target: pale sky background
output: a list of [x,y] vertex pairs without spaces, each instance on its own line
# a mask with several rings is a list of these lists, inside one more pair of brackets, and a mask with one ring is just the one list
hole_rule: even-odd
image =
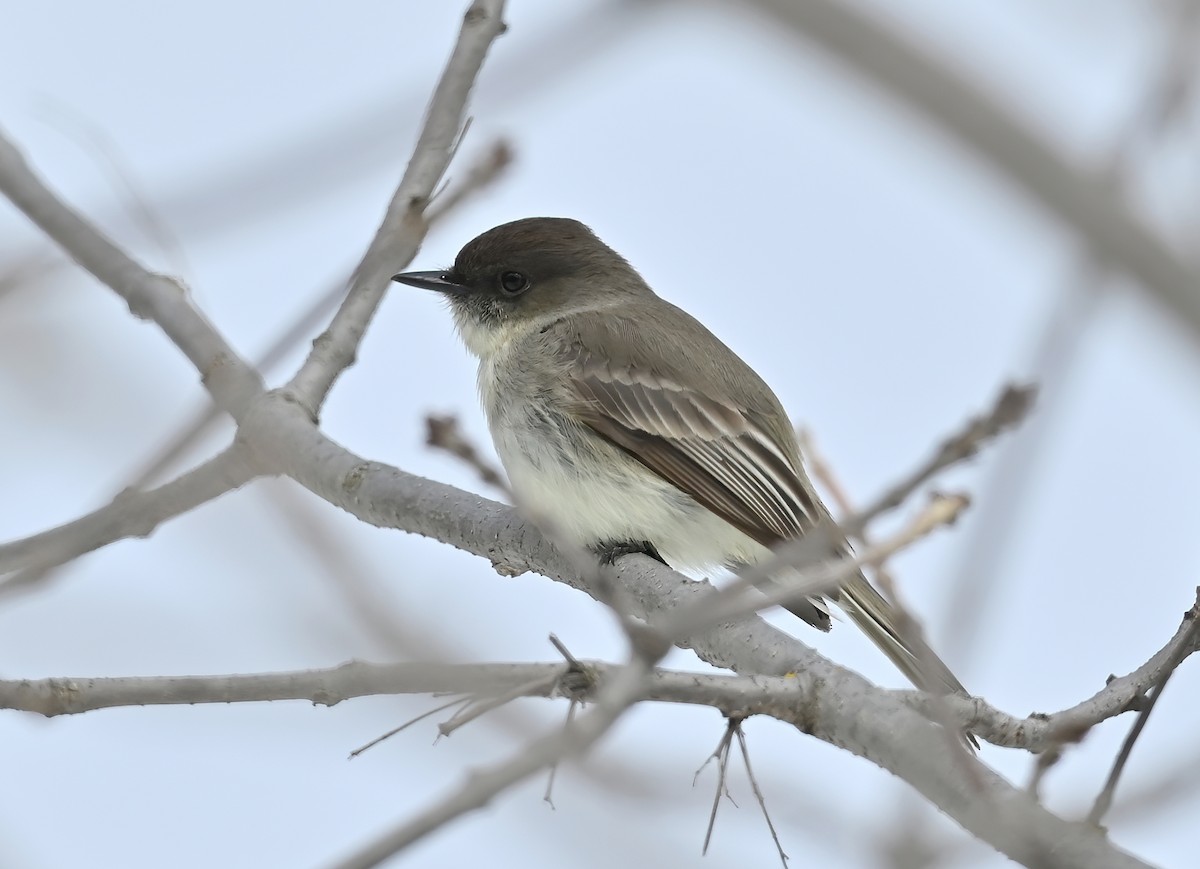
[[[467,239],[497,223],[529,215],[577,216],[632,261],[661,294],[691,311],[760,371],[862,501],[911,468],[944,435],[990,402],[1006,379],[1027,375],[1038,332],[1070,282],[1081,253],[1075,236],[961,147],[815,48],[735,4],[513,1],[472,103],[474,124],[452,179],[498,135],[512,140],[518,162],[502,182],[461,210],[429,239],[414,268],[444,266]],[[9,3],[0,37],[0,123],[55,188],[151,266],[184,276],[209,319],[246,355],[255,355],[362,252],[406,163],[427,97],[454,40],[465,2],[68,3]],[[347,600],[348,577],[365,586],[398,626],[399,644],[462,660],[554,660],[552,630],[580,657],[618,659],[622,640],[606,610],[580,593],[535,575],[503,580],[482,560],[415,536],[369,528],[288,483],[256,484],[161,527],[150,539],[125,541],[72,563],[36,594],[0,599],[0,672],[5,677],[208,674],[313,668],[401,654]],[[1172,635],[1199,579],[1200,375],[1194,338],[1120,280],[1098,306],[1071,374],[1038,407],[1049,436],[984,614],[949,611],[972,523],[943,532],[895,562],[904,591],[940,648],[951,624],[971,617],[970,640],[944,649],[968,688],[1016,715],[1068,707],[1144,661]],[[348,751],[433,705],[429,697],[355,699],[328,710],[301,702],[102,711],[52,720],[0,713],[0,867],[323,867],[562,718],[565,706],[530,700],[433,745],[434,723],[417,726],[349,763]],[[206,399],[192,368],[156,328],[135,321],[112,292],[71,268],[0,293],[0,541],[36,532],[98,506],[127,483]],[[713,710],[643,705],[621,722],[586,767],[562,772],[551,812],[540,777],[426,839],[395,866],[776,866],[774,850],[738,762],[708,858],[699,855],[714,780],[710,769],[693,788],[691,776],[720,738],[723,722]],[[867,4],[991,90],[1080,161],[1098,161],[1160,65],[1165,37],[1150,3],[877,1]],[[435,297],[397,287],[369,331],[357,364],[337,385],[322,419],[326,432],[359,454],[480,492],[471,472],[422,446],[425,412],[455,412],[482,445],[487,435],[474,396],[474,367]],[[881,867],[880,841],[918,825],[960,849],[945,866],[1006,866],[876,767],[767,720],[746,725],[759,778],[793,866]],[[1136,750],[1110,821],[1114,841],[1160,866],[1188,866],[1195,856],[1196,793],[1147,814],[1120,816],[1122,799],[1197,758],[1197,664],[1187,661],[1167,690]],[[1196,116],[1150,157],[1141,206],[1165,224],[1197,213]],[[1044,794],[1054,810],[1086,811],[1133,719],[1102,725],[1049,775]],[[879,683],[902,687],[902,677],[848,624],[822,636],[785,616],[772,620]],[[178,245],[167,249],[139,229],[101,154],[107,148]],[[19,214],[0,206],[0,275],[18,259],[51,250]],[[982,758],[1022,784],[1033,763],[1027,754],[986,747]],[[969,488],[981,502],[993,452],[939,484]],[[313,553],[314,525],[344,558],[336,570]],[[306,345],[267,377],[275,384],[290,376]],[[224,432],[188,459],[194,464],[224,442]],[[670,666],[702,666],[680,651]]]

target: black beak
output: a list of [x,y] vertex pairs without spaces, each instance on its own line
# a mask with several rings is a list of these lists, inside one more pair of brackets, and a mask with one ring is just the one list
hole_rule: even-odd
[[432,290],[448,294],[459,295],[469,292],[469,288],[453,280],[450,272],[439,270],[433,271],[418,271],[402,273],[393,276],[391,280],[422,289]]

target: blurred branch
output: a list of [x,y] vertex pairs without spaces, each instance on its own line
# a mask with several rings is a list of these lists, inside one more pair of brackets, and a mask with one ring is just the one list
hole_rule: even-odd
[[[451,186],[443,199],[434,201],[426,218],[431,228],[466,201],[498,180],[513,160],[512,147],[504,140],[496,140],[475,163],[470,165],[462,182]],[[346,281],[341,280],[327,288],[285,328],[255,360],[255,368],[265,374],[275,367],[299,342],[309,335],[334,312],[346,293]],[[137,488],[147,485],[164,472],[189,448],[194,445],[220,413],[217,408],[207,404],[181,426],[178,433],[136,476],[131,486]]]
[[[804,597],[829,594],[864,567],[879,564],[941,527],[953,524],[970,503],[964,495],[938,495],[897,533],[880,542],[864,548],[861,553],[806,567],[784,585],[772,586],[752,598],[741,594],[747,586],[742,584],[748,577],[767,576],[785,566],[800,568],[811,555],[801,547],[780,547],[773,558],[739,574],[736,581],[697,605],[679,609],[655,625],[671,637],[683,637],[710,624],[717,624],[741,618],[764,609]],[[860,514],[849,518],[850,523],[860,522]]]
[[356,697],[396,694],[465,694],[492,696],[522,685],[541,685],[521,696],[552,697],[555,677],[566,669],[563,664],[457,664],[412,662],[385,664],[352,661],[330,669],[272,673],[211,676],[95,678],[77,677],[30,680],[0,680],[0,708],[31,712],[48,717],[77,714],[100,709],[133,706],[255,702],[302,700],[328,707]]
[[966,660],[972,642],[984,633],[980,628],[1005,584],[999,579],[1017,526],[1027,514],[1022,505],[1032,487],[1039,482],[1039,462],[1051,440],[1054,422],[1068,404],[1057,400],[1072,370],[1086,333],[1085,324],[1097,311],[1100,292],[1107,278],[1093,259],[1084,264],[1070,286],[1060,293],[1054,309],[1041,327],[1030,367],[1043,394],[1042,411],[1009,443],[1001,447],[986,470],[972,522],[967,523],[955,562],[950,568],[949,598],[944,608],[943,646],[957,660]]
[[[1143,706],[1148,691],[1161,683],[1184,659],[1200,650],[1196,626],[1200,618],[1200,602],[1185,613],[1179,628],[1167,644],[1138,669],[1122,677],[1110,677],[1104,688],[1091,697],[1071,707],[1052,714],[1036,713],[1025,718],[1018,718],[994,709],[978,698],[950,697],[946,699],[960,722],[981,738],[996,745],[1041,752],[1065,743],[1078,741],[1098,723]],[[930,699],[917,692],[906,692],[909,702],[919,709],[926,709]]]
[[466,438],[458,424],[457,416],[428,414],[425,419],[426,427],[426,445],[446,451],[460,460],[476,471],[481,481],[495,489],[511,501],[513,497],[504,474],[492,464],[484,459],[471,441]]
[[[1039,477],[1037,467],[1049,445],[1053,423],[1069,403],[1057,400],[1079,357],[1088,326],[1112,284],[1108,261],[1094,250],[1084,251],[1067,286],[1061,290],[1055,306],[1040,328],[1031,357],[1031,368],[1047,398],[1044,412],[996,457],[981,491],[979,510],[961,548],[949,603],[945,645],[963,654],[973,639],[983,634],[979,627],[1003,584],[998,580],[1015,531],[1025,513],[1021,506]],[[1102,167],[1103,180],[1117,197],[1125,190],[1136,168],[1140,144],[1162,137],[1180,121],[1193,82],[1200,4],[1188,0],[1164,15],[1169,20],[1168,45],[1159,66],[1136,101],[1123,127],[1109,148]]]
[[0,191],[85,269],[124,298],[134,316],[155,322],[194,365],[217,405],[237,419],[243,416],[250,402],[264,392],[261,379],[192,304],[184,286],[171,278],[149,272],[67,206],[37,178],[18,150],[0,133]]
[[1188,326],[1192,339],[1200,344],[1200,274],[1146,224],[1112,188],[1107,171],[1083,168],[982,88],[969,82],[962,71],[951,67],[872,14],[840,0],[752,0],[754,4],[778,24],[816,43],[882,89],[923,113],[967,147],[968,151],[992,164],[1034,200],[1077,232],[1100,260],[1133,277],[1148,293]]
[[[325,437],[316,426],[313,414],[352,355],[383,290],[377,284],[403,249],[410,255],[423,229],[421,211],[454,144],[470,82],[461,70],[478,63],[501,25],[480,10],[498,11],[500,3],[480,0],[464,20],[463,43],[455,51],[437,95],[459,102],[455,111],[437,97],[430,108],[427,127],[383,226],[368,251],[346,303],[294,382],[300,401],[286,391],[263,394],[260,380],[192,306],[175,282],[146,272],[61,203],[33,176],[12,147],[0,141],[0,188],[77,259],[129,300],[135,313],[157,321],[203,373],[206,388],[239,422],[239,440],[259,473],[283,471],[323,498],[374,524],[422,533],[489,557],[502,573],[533,570],[566,580],[605,600],[609,589],[595,587],[591,572],[580,575],[574,564],[509,509],[377,463],[366,462]],[[711,662],[748,671],[793,673],[798,700],[779,712],[804,732],[866,758],[898,776],[974,834],[1027,865],[1085,866],[1091,868],[1143,865],[1119,851],[1092,827],[1066,824],[1014,790],[1011,785],[972,759],[972,775],[947,756],[940,731],[894,696],[818,656],[801,643],[766,626],[759,618],[697,630],[683,641]],[[354,858],[347,865],[370,865],[545,765],[580,752],[599,738],[643,691],[650,668],[668,648],[649,633],[635,640],[631,660],[602,688],[592,712],[472,781]],[[712,591],[642,556],[620,558],[614,572],[634,616],[650,623]]]
[[23,571],[0,584],[0,593],[6,593],[35,583],[43,571],[121,539],[148,536],[161,524],[248,482],[256,476],[241,448],[231,447],[198,467],[159,487],[148,491],[125,490],[117,495],[108,505],[69,523],[24,539],[0,545],[0,575]]
[[[1058,866],[1100,867],[1145,865],[1114,849],[1095,829],[1056,819],[975,760],[970,774],[948,756],[942,733],[895,696],[873,686],[754,617],[700,631],[678,641],[709,662],[744,672],[793,673],[804,700],[788,705],[802,731],[868,759],[901,777],[973,834],[1027,865],[1037,865],[1053,853]],[[595,594],[568,559],[509,508],[353,455],[319,434],[300,408],[278,403],[270,423],[287,473],[316,493],[373,524],[424,534],[486,557],[506,576],[533,570]],[[619,559],[614,569],[633,616],[653,624],[665,614],[713,592],[706,583],[693,582],[647,557],[634,555]]]
[[[1158,822],[1166,812],[1175,811],[1188,800],[1193,800],[1200,789],[1200,754],[1195,753],[1180,760],[1175,752],[1169,758],[1170,768],[1148,783],[1131,791],[1127,790],[1123,799],[1111,809],[1109,826],[1119,823],[1124,826],[1139,822]],[[1084,816],[1088,809],[1079,808],[1066,814],[1070,816]]]
[[[860,537],[867,525],[881,514],[897,507],[921,486],[943,470],[975,456],[982,447],[1001,434],[1019,425],[1030,411],[1036,394],[1035,387],[1008,384],[1002,390],[988,411],[967,421],[961,429],[942,441],[932,455],[861,511],[840,521],[835,535],[841,539]],[[810,530],[802,537],[774,547],[774,558],[740,571],[735,582],[726,585],[720,594],[728,600],[748,587],[766,581],[782,564],[798,565],[806,561],[811,562],[817,553],[823,559],[833,529],[824,532],[819,526]],[[968,504],[961,496],[957,498],[936,499],[920,520],[903,534],[855,559],[846,559],[837,574],[840,581],[849,575],[846,571],[868,564],[876,564],[941,524],[952,523]],[[828,583],[823,580],[808,591],[798,583],[789,582],[786,588],[768,593],[767,598],[777,603],[790,598],[819,591]]]
[[1197,602],[1184,619],[1190,623],[1184,639],[1160,669],[1158,676],[1145,694],[1138,710],[1137,719],[1123,743],[1109,775],[1088,816],[1088,822],[1098,825],[1111,806],[1116,787],[1131,754],[1133,746],[1143,731],[1148,719],[1170,678],[1183,661],[1196,647],[1200,634],[1200,588],[1197,588]]
[[[296,546],[307,551],[321,578],[345,604],[354,621],[353,631],[357,637],[368,639],[389,658],[417,660],[450,660],[452,645],[414,612],[404,612],[376,590],[388,587],[392,583],[376,577],[379,572],[362,550],[338,533],[323,504],[289,481],[283,486],[270,485],[271,481],[263,481],[255,490],[283,522]],[[308,622],[298,622],[296,626],[309,646],[313,640],[313,628]]]
[[127,164],[121,150],[103,125],[96,123],[83,112],[52,97],[43,95],[38,111],[49,124],[74,142],[84,154],[94,161],[118,196],[118,201],[132,225],[141,232],[148,241],[159,249],[174,271],[181,276],[187,273],[185,250],[178,238],[134,179],[134,174]]
[[848,534],[857,535],[865,524],[881,514],[898,506],[914,491],[941,471],[974,457],[980,449],[1001,435],[1019,426],[1031,411],[1037,391],[1035,386],[1006,384],[986,413],[967,420],[961,429],[942,441],[929,458],[885,492],[859,514],[857,520],[850,520],[843,524]]
[[455,185],[453,178],[444,195],[437,196],[432,200],[424,218],[431,227],[477,193],[491,186],[510,166],[514,158],[512,145],[504,139],[498,139],[487,149],[482,157],[470,166],[463,180]]
[[[333,120],[324,114],[314,117],[308,127],[282,134],[270,147],[248,157],[239,154],[233,164],[213,170],[199,165],[181,166],[175,174],[179,186],[156,194],[150,205],[169,222],[180,236],[193,243],[223,233],[237,235],[246,224],[299,207],[396,165],[395,142],[414,133],[416,119],[429,100],[425,84],[404,76],[377,99],[352,108]],[[501,111],[539,97],[548,91],[569,87],[587,69],[586,62],[610,50],[617,41],[636,30],[656,4],[628,1],[581,5],[576,14],[526,40],[523,51],[496,58],[487,80],[488,106]],[[120,238],[131,224],[125,208],[100,206],[96,220]],[[43,247],[31,245],[7,252],[16,260],[41,262],[47,256]],[[555,69],[555,75],[544,75],[544,69]]]
[[488,769],[473,772],[462,785],[403,824],[336,864],[337,869],[365,869],[375,866],[454,819],[488,804],[494,797],[543,768],[555,765],[564,759],[581,755],[605,735],[622,715],[640,699],[654,666],[672,647],[661,638],[656,642],[634,642],[628,663],[619,669],[593,694],[592,709],[585,715],[569,720],[566,726],[554,732],[536,737],[505,762]]
[[49,275],[62,265],[61,259],[44,253],[39,253],[4,262],[0,269],[0,303],[4,302],[6,296],[14,295],[17,290],[29,288]]
[[[67,207],[34,175],[16,148],[0,135],[0,190],[82,265],[127,300],[134,315],[154,321],[193,362],[218,407],[230,413],[241,426],[254,411],[279,402],[292,403],[292,396],[266,395],[260,375],[241,358],[190,301],[183,287],[168,277],[150,273]],[[68,525],[0,549],[0,572],[28,568],[26,574],[9,581],[8,588],[36,583],[46,569],[123,537],[148,534],[156,525],[271,470],[274,449],[270,442],[241,436],[241,446],[207,465],[153,491],[120,493],[109,506]],[[421,235],[427,225],[420,212],[448,162],[469,90],[489,45],[503,28],[496,0],[481,0],[470,7],[464,19],[463,32],[432,101],[423,134],[387,217],[363,261],[367,272],[384,267],[392,234],[403,224],[419,223]],[[351,294],[304,367],[324,386],[319,391],[322,400],[336,373],[348,364],[377,301],[367,300],[359,283],[352,281]],[[462,195],[495,177],[509,161],[508,148],[496,146],[483,168],[474,171]],[[341,349],[330,358],[324,353],[333,346]],[[415,251],[417,235],[405,241]]]
[[[50,717],[123,706],[253,702],[301,699],[328,706],[353,698],[385,694],[468,694],[497,697],[526,686],[513,696],[552,697],[553,676],[564,671],[564,664],[516,664],[413,662],[381,664],[353,661],[331,669],[243,675],[164,677],[71,677],[34,680],[0,680],[0,708],[31,712]],[[1199,649],[1194,627],[1198,622],[1196,609],[1189,611],[1174,638],[1142,667],[1123,677],[1111,678],[1105,688],[1092,697],[1062,711],[1019,718],[997,710],[979,698],[945,697],[958,722],[997,746],[1040,752],[1072,733],[1076,739],[1096,724],[1139,707],[1147,691],[1181,660]],[[797,705],[811,689],[807,675],[797,670],[784,676],[744,675],[655,670],[639,699],[710,706],[727,715],[766,715],[799,724]],[[932,697],[915,691],[872,690],[894,702],[928,714]],[[611,678],[622,666],[587,660],[580,665],[599,684]],[[762,640],[755,623],[752,640]]]
[[[224,676],[109,678],[66,678],[0,681],[0,707],[51,716],[122,706],[303,700],[330,706],[354,697],[382,694],[439,693],[541,697],[554,696],[557,679],[565,670],[563,664],[376,664],[353,662],[327,670]],[[748,676],[655,670],[633,697],[642,700],[712,706],[727,715],[768,715],[807,729],[822,712],[811,705],[813,687],[801,674],[785,677]],[[584,669],[601,687],[620,677],[626,667],[598,662],[583,662]]]
[[313,350],[286,388],[315,418],[338,376],[352,364],[368,324],[388,288],[391,275],[410,262],[429,228],[423,213],[460,140],[466,103],[489,48],[505,29],[502,17],[503,0],[475,0],[466,12],[459,38],[433,95],[413,156],[387,209],[384,219],[352,277],[347,297],[326,331],[314,341]]

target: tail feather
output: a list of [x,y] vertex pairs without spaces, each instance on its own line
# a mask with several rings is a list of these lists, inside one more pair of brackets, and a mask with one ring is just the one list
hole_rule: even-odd
[[[866,579],[861,573],[849,580],[840,590],[837,602],[863,632],[887,655],[915,686],[922,690],[937,694],[967,694],[965,688],[948,667],[915,631],[903,638],[899,632],[895,610]],[[959,735],[967,749],[978,749],[979,743],[970,731],[961,731]]]
[[947,694],[967,694],[965,688],[948,667],[924,641],[912,631],[905,637],[900,633],[895,610],[887,601],[860,573],[845,583],[840,590],[837,603],[858,626],[896,665],[915,686],[930,693]]

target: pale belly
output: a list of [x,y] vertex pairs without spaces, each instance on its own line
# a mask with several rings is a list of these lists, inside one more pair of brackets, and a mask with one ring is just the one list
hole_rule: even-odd
[[[519,504],[548,535],[578,546],[590,547],[600,543],[649,541],[672,566],[691,569],[711,568],[734,562],[751,563],[767,551],[741,532],[607,442],[582,438],[578,430],[566,433],[570,446],[563,450],[539,449],[513,432],[502,415],[493,421],[492,435]],[[580,455],[587,457],[583,463],[573,459]]]

